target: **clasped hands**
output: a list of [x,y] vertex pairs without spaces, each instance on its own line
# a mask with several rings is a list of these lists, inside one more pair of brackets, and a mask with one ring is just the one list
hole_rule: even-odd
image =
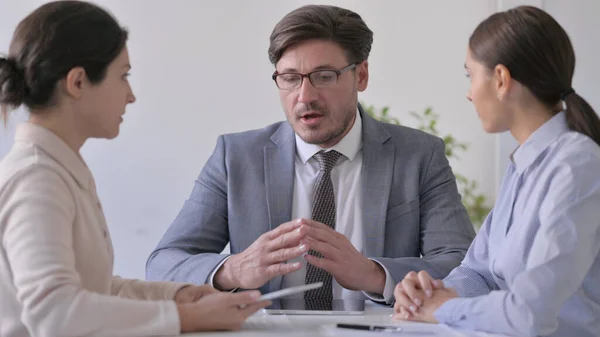
[[443,304],[447,301],[458,296],[455,290],[451,288],[445,288],[442,281],[434,279],[425,271],[415,272],[411,270],[402,281],[398,283],[394,291],[395,301],[393,319],[433,323],[438,323],[434,316],[434,312]]

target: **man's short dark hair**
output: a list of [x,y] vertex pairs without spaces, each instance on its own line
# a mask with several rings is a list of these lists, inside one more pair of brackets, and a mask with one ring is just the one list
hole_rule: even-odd
[[340,7],[325,5],[307,5],[291,11],[276,25],[270,37],[269,56],[271,63],[275,65],[280,59],[287,48],[309,40],[323,40],[335,42],[345,51],[349,63],[359,63],[368,59],[373,39],[373,33],[357,13]]

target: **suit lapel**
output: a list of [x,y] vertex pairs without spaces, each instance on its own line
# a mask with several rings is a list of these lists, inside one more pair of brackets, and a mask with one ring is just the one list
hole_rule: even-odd
[[362,189],[364,248],[366,257],[381,257],[384,251],[385,231],[385,220],[388,204],[392,179],[395,156],[395,147],[392,142],[386,141],[391,137],[380,123],[372,118],[359,106],[363,122],[363,140]]
[[[279,128],[271,137],[273,145],[264,147],[264,166],[265,182],[267,206],[269,218],[269,224],[271,231],[283,223],[291,220],[293,199],[294,178],[295,144],[295,140],[293,130],[287,122],[283,122]],[[277,277],[269,282],[270,292],[281,288],[282,277]]]

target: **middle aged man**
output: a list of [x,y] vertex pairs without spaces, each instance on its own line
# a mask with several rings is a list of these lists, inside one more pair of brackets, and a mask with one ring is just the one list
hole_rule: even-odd
[[[319,281],[326,283],[324,287],[298,295],[309,309],[327,309],[332,299],[361,298],[368,297],[378,302],[392,303],[395,285],[410,271],[427,270],[434,278],[442,278],[461,262],[474,236],[474,231],[458,194],[454,176],[446,158],[443,140],[413,129],[381,123],[368,116],[358,104],[357,95],[367,88],[369,75],[367,61],[374,35],[359,15],[349,10],[332,6],[308,5],[290,12],[275,26],[270,39],[269,56],[276,69],[273,76],[288,120],[258,130],[220,136],[216,148],[201,173],[189,199],[148,260],[147,278],[211,284],[222,290],[259,288],[262,292]],[[232,255],[220,254],[229,241]]]

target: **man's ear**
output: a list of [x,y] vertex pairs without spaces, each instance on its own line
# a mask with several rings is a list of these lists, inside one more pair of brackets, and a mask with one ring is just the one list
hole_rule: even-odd
[[357,65],[356,69],[357,77],[357,91],[362,92],[367,89],[369,77],[368,66],[368,61],[366,60]]

